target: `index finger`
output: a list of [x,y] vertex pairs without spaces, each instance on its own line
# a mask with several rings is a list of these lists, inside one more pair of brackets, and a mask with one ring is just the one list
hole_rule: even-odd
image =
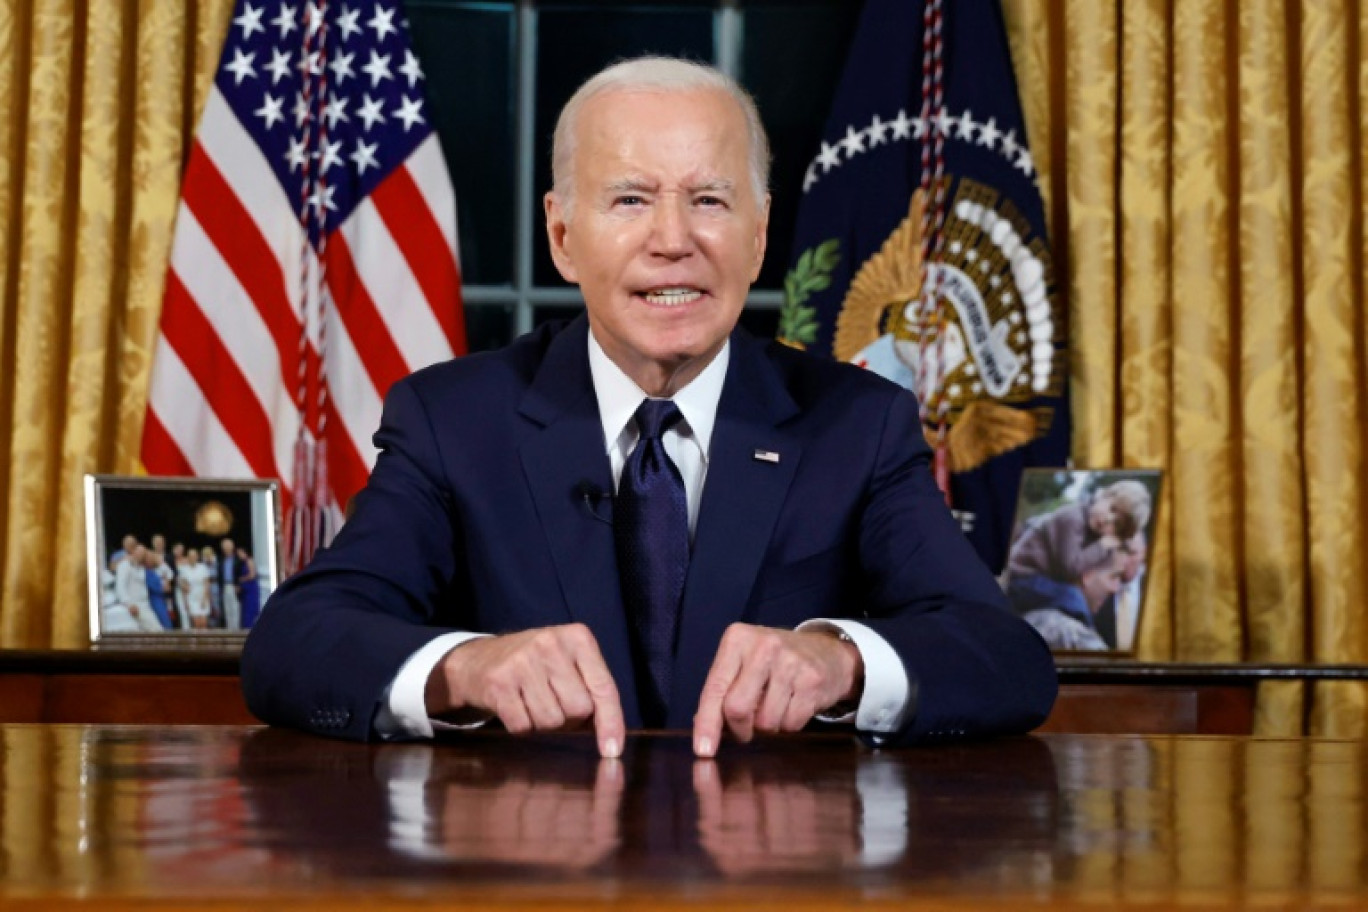
[[697,756],[709,758],[714,756],[721,737],[723,722],[722,704],[741,667],[739,651],[731,645],[730,641],[725,635],[702,688],[698,710],[694,719],[694,748]]
[[615,758],[621,755],[625,734],[625,726],[619,694],[612,676],[591,634],[581,638],[576,638],[573,655],[575,664],[593,703],[594,726],[601,757]]

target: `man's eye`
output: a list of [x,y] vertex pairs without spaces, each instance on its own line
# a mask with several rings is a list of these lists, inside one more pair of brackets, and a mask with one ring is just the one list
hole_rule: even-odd
[[725,206],[725,202],[721,197],[706,195],[697,198],[697,203],[704,207],[721,207]]
[[622,206],[637,206],[643,204],[644,201],[642,197],[633,195],[626,195],[616,198],[615,205]]

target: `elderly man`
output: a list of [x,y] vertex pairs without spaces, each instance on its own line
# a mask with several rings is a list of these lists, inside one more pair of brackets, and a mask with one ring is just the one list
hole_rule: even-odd
[[706,66],[644,57],[608,68],[581,87],[561,112],[553,149],[554,186],[544,199],[550,247],[561,275],[581,287],[587,313],[568,323],[542,327],[501,352],[466,357],[419,372],[390,390],[376,442],[382,454],[336,542],[274,595],[246,643],[241,666],[248,705],[265,721],[346,737],[430,737],[435,728],[499,721],[511,731],[554,730],[592,722],[603,755],[618,755],[628,727],[689,728],[699,756],[714,755],[725,731],[744,742],[757,732],[797,731],[817,719],[848,723],[879,744],[1025,730],[1044,720],[1057,690],[1052,658],[1037,634],[1017,618],[949,515],[932,479],[915,401],[905,391],[867,372],[757,341],[734,327],[766,248],[768,146],[752,101],[732,81]]

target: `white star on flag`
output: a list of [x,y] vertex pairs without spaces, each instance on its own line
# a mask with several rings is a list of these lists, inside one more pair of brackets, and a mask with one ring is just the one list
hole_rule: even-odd
[[833,146],[823,142],[817,158],[817,163],[822,166],[823,173],[829,172],[833,168],[840,166],[840,155],[839,146]]
[[865,132],[867,133],[870,147],[872,148],[885,142],[885,134],[889,128],[889,124],[885,123],[875,114]]
[[355,73],[352,68],[352,62],[355,57],[354,53],[343,54],[339,51],[335,54],[329,67],[333,72],[338,84],[344,85],[347,77],[354,77]]
[[249,4],[244,5],[243,14],[233,20],[235,25],[239,26],[242,30],[242,36],[244,40],[250,38],[255,31],[266,31],[261,21],[264,13],[264,7],[258,10]]
[[358,23],[358,19],[360,14],[360,10],[353,10],[344,5],[342,14],[338,17],[337,27],[342,31],[342,39],[344,42],[350,39],[352,35],[361,31],[361,27]]
[[364,121],[364,128],[368,133],[376,123],[383,123],[386,119],[383,112],[383,99],[372,99],[369,94],[364,94],[361,108],[356,115]]
[[308,201],[308,206],[317,211],[324,209],[335,210],[337,205],[333,202],[336,187],[319,184],[310,195]]
[[233,74],[235,85],[241,83],[244,78],[255,78],[256,74],[252,64],[255,52],[244,54],[241,50],[235,49],[233,61],[223,67]]
[[393,79],[389,64],[392,55],[379,55],[376,51],[371,50],[369,62],[361,69],[370,76],[372,88],[376,87],[383,79]]
[[419,62],[410,50],[406,49],[404,64],[399,68],[399,72],[405,76],[408,80],[409,87],[412,88],[418,80],[423,79],[423,74]]
[[266,93],[261,107],[257,109],[254,113],[264,119],[264,129],[270,130],[276,122],[284,120],[283,107],[283,98],[278,98]]
[[980,125],[978,144],[992,149],[1001,131],[996,127],[995,118],[990,117],[987,122]]
[[349,99],[345,97],[339,98],[336,93],[332,93],[322,115],[327,121],[330,129],[335,129],[339,121],[345,121],[350,120],[345,110]]
[[355,151],[348,157],[356,166],[358,174],[364,174],[368,167],[380,167],[374,153],[378,147],[377,143],[366,143],[358,138]]
[[395,11],[391,9],[385,9],[376,3],[374,15],[367,23],[375,32],[377,41],[383,40],[388,34],[396,31],[393,21]]
[[857,131],[848,125],[845,136],[839,143],[846,151],[846,155],[847,159],[853,158],[855,155],[864,151],[863,131]]
[[892,137],[894,140],[901,139],[908,139],[911,135],[912,121],[908,118],[905,110],[899,110],[896,118],[889,125],[893,131]]
[[286,157],[291,173],[303,167],[307,161],[307,155],[305,143],[302,137],[295,136],[291,138],[289,142],[289,147],[286,153]]
[[272,48],[272,59],[265,67],[271,74],[273,86],[282,79],[288,77],[291,66],[291,55],[279,48]]
[[[342,145],[341,141],[324,142],[321,155],[322,159],[321,170],[325,173],[331,169],[342,165],[343,161],[339,153]],[[335,206],[331,206],[328,208],[335,208]]]
[[974,131],[977,127],[976,123],[973,119],[970,111],[966,109],[959,119],[959,138],[967,140],[972,140]]
[[395,117],[403,122],[406,132],[417,123],[426,123],[420,112],[422,104],[422,99],[416,99],[405,96],[400,104],[400,109],[395,113]]
[[297,7],[281,3],[277,16],[270,22],[279,29],[279,37],[282,39],[296,29],[296,13]]

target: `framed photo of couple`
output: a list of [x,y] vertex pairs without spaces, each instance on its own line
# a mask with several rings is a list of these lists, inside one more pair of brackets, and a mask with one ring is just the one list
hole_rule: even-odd
[[229,480],[90,475],[84,476],[91,644],[97,648],[194,648],[238,649],[280,580],[278,482],[271,480]]
[[1153,541],[1163,473],[1155,469],[1108,469],[1102,470],[1026,469],[1023,474],[1007,562],[1001,579],[1013,610],[1034,627],[1055,652],[1133,655],[1142,617],[1148,579],[1149,545]]

